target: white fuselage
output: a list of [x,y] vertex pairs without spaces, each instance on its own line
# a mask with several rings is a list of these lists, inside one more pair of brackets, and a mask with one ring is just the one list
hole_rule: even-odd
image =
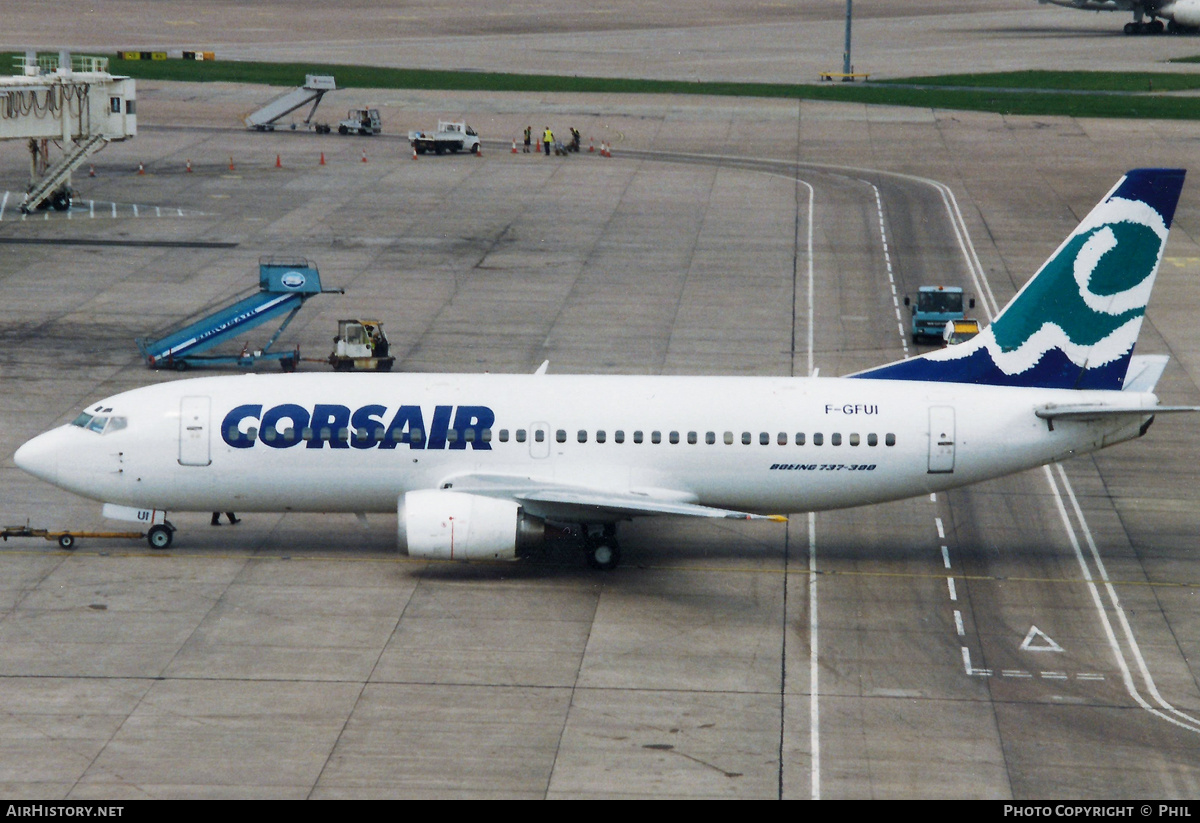
[[[1006,475],[1138,436],[1146,417],[1117,416],[1089,421],[1039,419],[1034,410],[1053,404],[1103,403],[1117,395],[1124,407],[1134,399],[1126,392],[1096,392],[844,378],[807,378],[406,374],[295,374],[213,377],[159,384],[119,394],[94,405],[90,411],[123,421],[98,432],[79,425],[62,426],[32,440],[17,453],[20,465],[63,488],[106,503],[176,511],[307,511],[394,512],[406,491],[444,488],[460,477],[501,477],[763,513],[825,510],[902,498]],[[548,505],[533,515],[574,519]],[[1138,407],[1152,407],[1157,399],[1150,393],[1137,396]]]

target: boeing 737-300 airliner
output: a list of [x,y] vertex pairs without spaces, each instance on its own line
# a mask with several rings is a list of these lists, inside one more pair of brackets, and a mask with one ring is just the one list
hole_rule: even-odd
[[668,515],[747,519],[864,505],[959,487],[1090,452],[1144,435],[1157,413],[1197,409],[1160,405],[1152,392],[1167,358],[1132,355],[1185,176],[1183,170],[1139,169],[1123,177],[985,330],[967,342],[845,377],[707,377],[457,374],[294,374],[219,376],[162,383],[118,394],[92,404],[73,421],[26,442],[14,455],[18,467],[50,483],[103,503],[106,516],[143,520],[152,547],[169,547],[174,531],[164,512],[398,512],[398,539],[411,557],[466,559],[517,558],[544,539],[548,526],[581,532],[588,560],[595,568],[614,568],[619,559],[615,524],[637,516]]

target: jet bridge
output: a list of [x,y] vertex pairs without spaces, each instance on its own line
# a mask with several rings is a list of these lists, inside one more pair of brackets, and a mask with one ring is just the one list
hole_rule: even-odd
[[[342,289],[323,289],[316,264],[302,258],[263,257],[259,262],[260,279],[258,292],[214,311],[158,339],[139,338],[135,341],[149,368],[182,370],[218,366],[251,367],[260,360],[276,360],[285,371],[292,371],[299,359],[298,349],[272,351],[272,347],[306,301],[313,296],[322,293],[343,293]],[[207,355],[203,353],[271,320],[284,317],[280,326],[261,349],[251,350],[246,345],[238,355]]]
[[305,126],[309,125],[318,105],[325,93],[336,89],[335,80],[332,75],[306,75],[305,85],[277,97],[261,108],[243,119],[247,128],[262,131],[273,131],[277,122],[285,116],[311,102],[312,107],[304,121]]
[[[25,213],[49,206],[65,211],[71,206],[71,175],[86,159],[109,143],[134,137],[137,132],[135,83],[130,77],[112,75],[107,71],[108,59],[103,57],[71,56],[66,51],[54,56],[29,52],[15,61],[20,74],[0,78],[0,140],[27,139],[31,157],[30,183],[20,209]],[[62,148],[64,155],[58,162],[50,164],[50,143]]]

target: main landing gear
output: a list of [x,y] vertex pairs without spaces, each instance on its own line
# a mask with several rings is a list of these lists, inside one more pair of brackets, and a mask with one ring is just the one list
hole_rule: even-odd
[[1125,35],[1157,35],[1166,32],[1172,34],[1195,34],[1200,33],[1200,28],[1182,25],[1173,20],[1165,23],[1159,19],[1154,19],[1147,22],[1138,20],[1125,24],[1123,31]]
[[1156,34],[1161,34],[1165,29],[1164,23],[1160,20],[1155,19],[1148,22],[1136,21],[1125,24],[1124,29],[1124,34],[1129,35]]
[[610,524],[599,527],[588,527],[583,537],[583,549],[587,563],[594,569],[605,571],[613,571],[619,564],[621,555],[615,532],[615,525]]

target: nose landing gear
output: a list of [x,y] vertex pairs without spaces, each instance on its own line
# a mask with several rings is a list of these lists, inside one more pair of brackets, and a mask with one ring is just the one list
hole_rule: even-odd
[[173,536],[175,528],[169,521],[165,521],[163,524],[152,526],[147,534],[147,541],[151,548],[157,550],[164,550],[170,547],[173,540]]

